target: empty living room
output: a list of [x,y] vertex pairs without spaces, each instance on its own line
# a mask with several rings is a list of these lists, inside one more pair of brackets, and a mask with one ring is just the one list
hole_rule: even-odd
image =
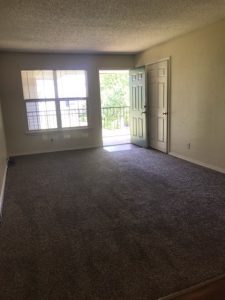
[[6,1],[0,0],[0,300],[225,300],[225,0],[220,0],[63,0],[16,0]]

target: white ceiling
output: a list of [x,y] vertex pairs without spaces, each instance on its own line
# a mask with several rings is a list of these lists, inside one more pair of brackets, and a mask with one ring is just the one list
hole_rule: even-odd
[[135,53],[162,42],[198,28],[225,18],[225,0],[0,0],[0,50],[55,52],[116,52]]

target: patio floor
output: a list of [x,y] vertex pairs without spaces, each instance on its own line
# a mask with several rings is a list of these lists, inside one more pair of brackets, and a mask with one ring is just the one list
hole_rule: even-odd
[[105,146],[112,145],[125,144],[130,143],[130,130],[127,126],[126,128],[111,130],[107,129],[103,129],[102,131],[103,141],[103,145]]

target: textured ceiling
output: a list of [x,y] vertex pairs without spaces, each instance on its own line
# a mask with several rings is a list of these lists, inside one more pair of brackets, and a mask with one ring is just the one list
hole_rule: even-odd
[[116,52],[135,53],[162,42],[198,28],[225,18],[225,0],[0,0],[0,50],[32,51],[55,52]]

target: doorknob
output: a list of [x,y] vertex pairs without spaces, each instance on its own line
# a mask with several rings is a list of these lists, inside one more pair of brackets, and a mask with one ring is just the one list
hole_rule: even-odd
[[168,115],[168,112],[163,112],[163,115]]

